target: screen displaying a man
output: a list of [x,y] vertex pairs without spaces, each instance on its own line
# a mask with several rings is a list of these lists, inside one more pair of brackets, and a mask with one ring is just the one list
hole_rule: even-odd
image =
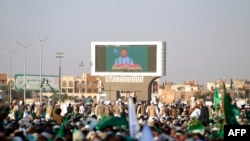
[[133,59],[127,56],[127,50],[124,48],[122,48],[120,52],[120,57],[119,57],[115,59],[115,63],[113,64],[117,65],[124,64],[128,64],[133,65],[134,63],[133,64]]
[[122,48],[120,52],[120,57],[116,58],[114,63],[112,67],[112,71],[125,72],[133,72],[140,71],[142,70],[140,64],[134,64],[134,60],[130,57],[129,58],[127,50],[126,48]]

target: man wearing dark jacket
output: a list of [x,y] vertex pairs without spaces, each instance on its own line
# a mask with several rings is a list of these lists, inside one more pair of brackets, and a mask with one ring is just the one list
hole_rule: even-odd
[[199,119],[200,121],[203,125],[204,127],[205,125],[205,127],[209,125],[209,112],[208,107],[204,104],[203,100],[201,100],[199,101],[200,107],[200,109],[201,111]]

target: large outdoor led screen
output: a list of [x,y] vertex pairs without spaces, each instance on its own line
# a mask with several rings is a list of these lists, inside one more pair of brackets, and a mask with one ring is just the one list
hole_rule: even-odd
[[92,42],[91,48],[92,54],[91,58],[92,64],[91,69],[93,75],[155,75],[160,76],[158,75],[163,75],[162,69],[165,68],[165,59],[161,59],[165,57],[164,53],[165,47],[164,42]]

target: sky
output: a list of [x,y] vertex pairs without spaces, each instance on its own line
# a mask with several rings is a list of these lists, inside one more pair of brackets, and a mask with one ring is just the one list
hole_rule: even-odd
[[[181,83],[190,80],[195,79],[202,84],[226,78],[228,81],[236,76],[239,79],[250,78],[250,67],[249,63],[250,59],[250,26],[250,0],[242,0],[238,1],[234,0],[169,0],[76,0],[72,1],[64,0],[42,0],[38,1],[30,0],[0,0],[0,73],[20,74],[24,73],[24,62],[25,50],[18,42],[26,47],[26,74],[40,74],[40,54],[42,54],[42,73],[48,75],[58,75],[59,60],[56,56],[56,52],[63,52],[65,57],[61,59],[61,68],[62,75],[69,75],[78,76],[83,72],[90,73],[90,43],[93,41],[167,41],[166,68],[166,75],[162,76],[161,80],[170,82]],[[79,67],[80,62],[84,62],[84,67]],[[41,48],[41,42],[38,40],[43,40]]]

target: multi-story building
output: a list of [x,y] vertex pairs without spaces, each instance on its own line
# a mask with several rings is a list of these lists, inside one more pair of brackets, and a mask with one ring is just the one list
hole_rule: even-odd
[[15,86],[15,78],[10,77],[7,73],[3,73],[1,74],[0,75],[0,86],[6,86],[10,84],[11,84],[12,88]]
[[170,104],[176,101],[177,100],[181,99],[183,101],[188,103],[191,97],[193,97],[200,89],[199,90],[199,85],[197,83],[193,83],[193,81],[189,81],[191,82],[186,82],[183,84],[176,84],[172,83],[166,84],[164,88],[161,90],[160,101],[166,103],[166,104]]
[[114,101],[120,98],[124,98],[126,99],[131,96],[136,96],[138,100],[144,101],[148,101],[152,99],[154,97],[159,95],[159,78],[151,76],[101,76],[100,78],[103,85],[104,90],[103,92],[107,95],[107,99],[113,101]]
[[95,76],[91,76],[90,74],[82,74],[82,77],[66,76],[62,76],[62,83],[61,87],[62,89],[62,93],[65,93],[69,95],[92,95],[90,94],[94,95],[97,94],[101,92],[101,88],[102,84],[99,78]]
[[[94,95],[100,93],[101,91],[102,84],[99,78],[95,76],[91,76],[90,74],[83,73],[81,77],[67,76],[62,76],[61,83],[62,92],[63,94],[67,94],[71,96],[80,96],[85,95],[89,96],[90,95]],[[12,87],[15,88],[15,78],[12,78],[7,75],[9,74],[0,74],[0,86],[7,86],[9,83],[10,82],[12,83]],[[52,92],[43,92],[43,94],[48,96],[52,95]]]
[[6,86],[7,85],[8,75],[6,74],[0,74],[0,86]]

